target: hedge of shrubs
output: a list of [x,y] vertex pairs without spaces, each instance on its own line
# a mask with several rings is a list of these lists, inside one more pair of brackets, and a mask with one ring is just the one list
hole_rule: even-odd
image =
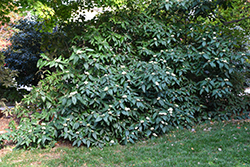
[[[11,132],[0,137],[4,139],[11,139],[17,142],[17,147],[44,147],[48,145],[52,145],[60,139],[68,140],[77,146],[86,145],[87,147],[96,146],[102,147],[106,145],[133,143],[144,138],[155,138],[175,128],[189,128],[193,125],[202,121],[221,120],[227,120],[233,117],[242,118],[246,117],[249,110],[249,96],[238,96],[243,90],[243,76],[249,65],[246,61],[249,55],[245,53],[237,37],[231,35],[237,31],[208,23],[200,24],[199,19],[195,18],[189,22],[185,21],[189,18],[188,12],[192,7],[190,1],[179,2],[175,1],[159,1],[152,3],[145,12],[140,12],[126,9],[113,12],[106,12],[94,20],[82,25],[82,34],[73,39],[72,53],[69,58],[59,57],[52,59],[44,54],[38,62],[38,68],[48,67],[54,68],[55,72],[51,73],[34,88],[31,93],[24,98],[21,105],[14,111],[21,120],[21,124]],[[178,11],[180,15],[173,15]]]

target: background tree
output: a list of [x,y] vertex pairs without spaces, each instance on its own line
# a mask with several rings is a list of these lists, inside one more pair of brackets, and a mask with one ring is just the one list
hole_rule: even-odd
[[4,23],[3,25],[0,25],[0,51],[4,49],[6,49],[6,47],[11,45],[10,40],[9,40],[12,35],[14,34],[15,30],[11,25],[16,24],[14,23],[23,17],[19,15],[20,14],[14,12],[10,12],[8,15],[8,16],[10,19],[8,23]]
[[250,30],[250,1],[248,0],[237,0],[232,2],[232,7],[224,9],[218,9],[216,15],[217,13],[218,19],[225,25],[234,28],[237,26],[241,27],[245,32],[246,35],[248,35]]
[[1,0],[0,7],[0,22],[3,26],[6,22],[7,23],[11,21],[11,15],[10,17],[9,13],[13,12],[17,13],[18,11],[16,7],[17,7],[16,3],[13,1],[5,0]]
[[[16,77],[16,82],[17,80],[18,85],[36,85],[40,79],[40,73],[38,73],[37,62],[40,58],[40,54],[42,53],[41,44],[42,46],[42,40],[45,35],[45,34],[49,34],[51,33],[43,32],[42,26],[43,28],[43,23],[41,23],[34,21],[23,20],[19,20],[15,25],[12,26],[18,31],[10,38],[10,41],[12,45],[10,46],[6,49],[2,51],[5,57],[5,60],[7,64],[6,66],[13,70],[17,70],[19,73],[18,77]],[[49,41],[46,45],[50,45]]]
[[[20,19],[20,16],[16,13],[10,11],[10,9],[14,9],[12,5],[7,1],[3,1],[0,5],[0,16],[3,24],[0,25],[0,82],[1,86],[6,87],[4,88],[15,85],[14,78],[15,77],[17,77],[17,71],[9,69],[6,64],[4,55],[1,52],[9,46],[11,46],[11,43],[9,39],[14,33],[16,31],[8,24],[13,24],[16,20]],[[5,9],[6,5],[7,5],[11,6],[9,7],[5,10],[2,9]],[[4,22],[8,22],[9,23],[4,23]]]

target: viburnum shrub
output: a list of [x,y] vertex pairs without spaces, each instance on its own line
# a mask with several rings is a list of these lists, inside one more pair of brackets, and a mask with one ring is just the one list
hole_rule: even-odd
[[[62,139],[71,141],[73,145],[100,146],[111,145],[118,143],[125,144],[145,138],[154,138],[167,132],[174,128],[189,128],[197,122],[209,120],[226,120],[233,117],[244,118],[249,108],[249,97],[242,94],[243,90],[242,71],[246,71],[248,67],[246,60],[248,55],[242,51],[242,47],[238,45],[239,40],[231,35],[235,31],[208,23],[200,24],[195,14],[192,18],[189,14],[194,7],[193,1],[158,1],[150,4],[147,10],[140,12],[126,9],[115,12],[107,12],[85,25],[86,31],[80,36],[75,36],[72,54],[69,58],[60,57],[53,60],[43,54],[38,63],[39,68],[47,67],[54,68],[55,72],[49,75],[23,99],[23,105],[18,107],[15,112],[21,119],[21,124],[8,135],[19,147],[39,146],[43,147]],[[196,7],[199,16],[203,16]],[[192,19],[188,23],[187,18]],[[175,15],[178,10],[179,15]]]

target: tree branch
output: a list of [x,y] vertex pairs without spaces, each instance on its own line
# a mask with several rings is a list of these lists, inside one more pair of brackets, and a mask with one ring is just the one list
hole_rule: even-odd
[[240,19],[236,20],[234,20],[227,22],[223,22],[224,25],[227,25],[232,23],[236,23],[246,19],[250,19],[250,15],[249,17],[244,17]]

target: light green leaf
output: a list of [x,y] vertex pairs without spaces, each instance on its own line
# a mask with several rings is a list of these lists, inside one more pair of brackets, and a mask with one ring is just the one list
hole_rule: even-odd
[[73,104],[75,105],[77,102],[77,100],[75,96],[73,96],[72,99]]

